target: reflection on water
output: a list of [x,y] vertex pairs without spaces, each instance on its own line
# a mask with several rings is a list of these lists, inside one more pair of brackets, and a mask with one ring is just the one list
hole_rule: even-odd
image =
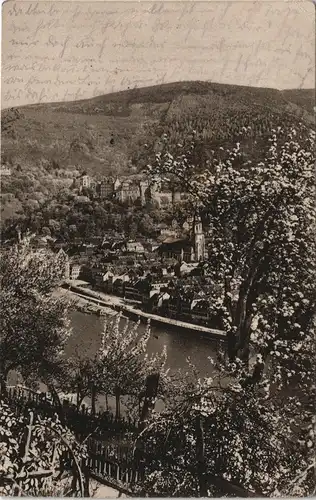
[[[208,376],[211,372],[211,365],[207,357],[214,355],[216,351],[217,342],[197,334],[196,332],[189,333],[178,330],[167,331],[162,327],[154,327],[151,328],[152,332],[148,345],[149,353],[161,351],[166,344],[168,356],[167,363],[169,368],[175,370],[180,368],[187,369],[186,358],[190,357],[202,376]],[[68,341],[67,348],[69,355],[89,356],[90,357],[94,355],[100,346],[100,335],[102,330],[104,319],[94,315],[88,315],[73,310],[71,317],[73,332]],[[144,329],[145,325],[141,324],[139,328]]]

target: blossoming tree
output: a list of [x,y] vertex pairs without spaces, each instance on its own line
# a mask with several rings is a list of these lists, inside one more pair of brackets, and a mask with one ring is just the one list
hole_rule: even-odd
[[65,343],[70,333],[69,322],[67,315],[67,305],[63,299],[52,296],[52,292],[60,282],[63,277],[66,263],[64,256],[43,250],[34,251],[26,241],[8,249],[4,248],[1,253],[0,267],[1,287],[1,307],[0,356],[0,380],[2,393],[6,391],[6,383],[9,372],[13,370],[21,374],[24,380],[28,378],[45,381],[57,375],[62,368]]
[[120,403],[121,397],[125,395],[132,396],[139,398],[143,391],[146,378],[155,373],[159,373],[162,377],[166,371],[165,366],[167,355],[166,348],[160,353],[154,353],[149,355],[147,349],[151,331],[149,321],[146,328],[142,333],[139,328],[139,322],[132,324],[127,319],[124,326],[121,323],[122,315],[118,315],[114,321],[105,322],[99,355],[99,377],[103,382],[104,386],[104,390],[108,390],[116,399],[116,416],[120,417]]
[[144,390],[145,381],[148,376],[158,372],[161,376],[161,381],[158,390],[162,390],[164,378],[169,371],[164,368],[167,356],[166,349],[159,353],[148,354],[147,348],[150,335],[150,322],[145,329],[141,331],[139,322],[132,323],[128,320],[124,321],[120,313],[114,319],[108,318],[104,321],[104,326],[101,338],[101,344],[94,358],[90,360],[73,360],[74,369],[71,378],[71,387],[78,392],[79,404],[85,396],[91,396],[93,409],[97,395],[114,396],[116,405],[116,417],[119,418],[121,413],[121,397],[126,396],[134,400],[138,402]]
[[[227,338],[226,352],[216,368],[219,379],[212,389],[202,380],[203,398],[196,388],[198,404],[181,415],[182,425],[191,425],[181,446],[186,449],[188,436],[198,436],[190,423],[193,410],[205,418],[204,455],[208,468],[226,473],[228,477],[268,494],[273,494],[294,480],[300,470],[305,483],[297,493],[305,494],[313,490],[310,480],[315,433],[312,416],[315,412],[315,280],[316,276],[314,152],[315,133],[301,126],[298,130],[292,128],[272,130],[269,137],[264,137],[255,148],[249,146],[249,131],[240,134],[240,141],[233,149],[213,151],[207,164],[198,168],[191,159],[194,142],[176,156],[169,153],[157,154],[155,163],[149,167],[149,173],[167,180],[176,176],[190,195],[191,206],[208,218],[212,235],[208,263],[209,270],[216,292],[210,301],[214,314],[222,316]],[[205,397],[213,403],[203,408]],[[211,453],[206,449],[212,440]],[[179,413],[175,425],[180,426]],[[225,378],[225,388],[220,387]],[[180,452],[182,463],[186,460]],[[215,454],[217,445],[221,451]],[[170,418],[165,423],[170,427]]]
[[[307,333],[313,329],[313,310],[315,302],[315,245],[314,232],[315,228],[314,145],[315,133],[302,129],[299,133],[294,129],[273,131],[267,142],[261,161],[253,161],[248,149],[244,151],[239,142],[233,150],[214,155],[205,169],[196,173],[195,166],[188,161],[186,155],[182,154],[175,158],[168,153],[157,155],[155,164],[148,169],[156,176],[173,177],[178,176],[190,193],[197,210],[203,210],[209,218],[212,234],[209,261],[209,271],[217,285],[213,305],[214,309],[223,313],[225,327],[229,341],[229,354],[231,361],[238,357],[248,363],[251,346],[255,346],[264,363],[268,355],[279,356],[279,352],[276,348],[286,342],[285,349],[294,353],[302,349],[302,338],[309,349]],[[188,149],[194,148],[194,142]]]

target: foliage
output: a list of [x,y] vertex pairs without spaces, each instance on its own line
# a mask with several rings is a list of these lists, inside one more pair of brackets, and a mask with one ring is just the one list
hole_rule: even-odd
[[[294,406],[289,402],[285,405],[279,394],[268,395],[266,389],[269,381],[265,378],[255,386],[244,386],[235,378],[224,387],[219,387],[214,379],[206,379],[199,381],[198,385],[186,391],[181,400],[161,414],[153,417],[142,436],[142,446],[147,472],[143,487],[150,496],[197,496],[202,473],[207,482],[207,496],[220,496],[228,490],[219,488],[216,479],[220,478],[260,495],[269,496],[287,494],[304,496],[311,493],[315,487],[313,479],[313,451],[306,452],[310,438],[310,431],[304,430],[300,432],[301,441],[298,440],[291,427],[291,413]],[[203,439],[200,443],[197,430],[197,422],[202,423]],[[302,475],[304,480],[298,485],[296,479]],[[202,462],[198,457],[202,452]]]
[[[232,149],[215,151],[203,168],[196,168],[193,152],[196,146],[196,133],[188,146],[174,156],[168,150],[168,138],[163,152],[157,153],[155,162],[148,169],[151,175],[161,175],[165,181],[177,177],[186,187],[191,197],[191,206],[211,223],[212,235],[212,251],[209,257],[209,271],[212,277],[214,294],[211,301],[215,313],[222,315],[227,336],[228,358],[224,352],[217,366],[219,381],[210,390],[206,379],[200,386],[208,391],[208,402],[196,387],[193,392],[198,401],[197,406],[166,415],[166,421],[158,419],[156,442],[163,442],[164,435],[174,435],[174,442],[162,452],[171,459],[165,468],[163,459],[153,460],[152,492],[162,487],[161,477],[167,476],[172,483],[171,471],[175,471],[171,488],[179,494],[189,495],[191,486],[197,483],[196,461],[192,462],[193,418],[197,411],[205,421],[205,455],[209,473],[223,475],[248,487],[270,495],[290,491],[289,484],[294,488],[291,493],[302,495],[310,493],[314,486],[311,476],[313,469],[314,432],[312,418],[315,413],[315,280],[316,276],[314,156],[315,133],[302,125],[298,131],[293,128],[272,130],[269,140],[262,142],[263,150],[253,149],[247,129],[245,138]],[[183,484],[178,480],[185,470],[187,475]],[[300,475],[304,478],[298,487],[295,478]]]
[[[212,230],[212,252],[209,266],[214,280],[221,288],[221,295],[214,298],[214,308],[224,313],[226,317],[226,331],[236,340],[231,343],[231,357],[240,356],[247,360],[249,355],[250,338],[264,358],[271,353],[275,341],[284,341],[284,332],[294,351],[299,349],[297,343],[303,335],[306,339],[313,326],[313,309],[315,302],[314,280],[315,276],[315,241],[313,235],[315,217],[313,172],[314,164],[314,134],[303,129],[300,135],[293,129],[285,132],[281,130],[273,132],[263,160],[259,163],[252,161],[248,151],[244,152],[240,144],[221,157],[214,157],[206,170],[197,173],[194,164],[189,161],[185,153],[175,158],[169,153],[157,155],[156,162],[150,170],[157,174],[177,176],[187,185],[192,197],[192,202],[209,217]],[[263,347],[269,344],[268,350]]]
[[149,323],[144,332],[140,333],[139,328],[139,323],[131,324],[128,319],[122,325],[122,317],[119,313],[114,320],[110,318],[106,319],[102,335],[100,348],[94,358],[90,360],[84,359],[73,359],[72,363],[70,388],[77,392],[78,396],[77,406],[80,406],[82,400],[87,396],[91,396],[93,400],[93,407],[98,394],[116,396],[116,416],[120,417],[120,402],[122,396],[129,396],[138,402],[144,387],[147,376],[154,373],[160,373],[162,381],[169,374],[164,368],[167,355],[166,350],[159,354],[148,355],[147,347],[150,336],[150,327]]
[[[78,496],[78,487],[73,488],[70,484],[69,478],[72,474],[71,470],[65,475],[60,461],[65,459],[65,454],[70,455],[79,464],[86,454],[85,446],[76,442],[75,438],[69,430],[61,426],[60,422],[56,419],[34,417],[33,412],[17,417],[6,404],[0,401],[0,431],[1,441],[0,446],[1,450],[0,457],[0,494],[15,496],[37,496],[55,494],[59,491],[63,496]],[[79,466],[76,470],[76,474],[81,476],[80,482],[79,495],[84,497],[82,473]]]
[[96,358],[86,358],[72,357],[67,360],[67,382],[62,383],[62,389],[69,391],[75,391],[77,396],[76,405],[77,409],[79,410],[83,401],[87,396],[91,396],[93,391],[96,386],[95,374],[96,372]]
[[86,240],[92,237],[99,237],[110,231],[124,233],[130,238],[140,235],[149,237],[156,234],[156,225],[168,216],[162,210],[158,211],[149,206],[145,208],[136,206],[125,207],[114,200],[99,200],[92,197],[83,203],[75,194],[66,191],[55,194],[37,207],[24,206],[23,213],[6,219],[2,226],[2,239],[16,239],[16,228],[20,228],[22,235],[28,230],[35,234],[49,235],[53,239],[61,239],[70,244],[74,238],[81,238]]
[[26,240],[8,249],[2,249],[0,265],[2,314],[1,319],[0,348],[0,374],[2,390],[5,390],[5,385],[9,371],[14,370],[21,374],[25,380],[29,377],[45,381],[53,375],[57,376],[63,365],[63,349],[70,332],[67,314],[67,305],[63,299],[52,297],[51,293],[59,283],[65,272],[65,260],[63,256],[46,251],[33,251]]

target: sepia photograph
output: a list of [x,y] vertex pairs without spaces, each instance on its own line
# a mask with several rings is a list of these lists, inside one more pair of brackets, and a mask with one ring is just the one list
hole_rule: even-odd
[[126,498],[163,497],[312,497],[316,495],[316,308],[315,3],[302,0],[115,1],[8,0],[2,4],[0,292],[0,496]]

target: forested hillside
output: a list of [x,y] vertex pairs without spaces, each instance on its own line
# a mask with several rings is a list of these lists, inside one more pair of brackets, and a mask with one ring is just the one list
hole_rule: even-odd
[[248,134],[255,140],[274,127],[288,123],[302,121],[306,124],[313,124],[313,112],[314,92],[310,90],[279,91],[272,89],[254,88],[204,82],[180,82],[124,91],[77,102],[41,104],[6,110],[2,112],[2,165],[11,169],[11,175],[2,178],[2,220],[21,210],[27,205],[31,208],[39,205],[46,198],[69,186],[78,173],[84,171],[97,176],[134,172],[141,170],[161,147],[161,135],[167,133],[175,149],[195,130],[200,146],[200,162],[206,157],[209,149],[234,143],[242,127],[250,127]]

